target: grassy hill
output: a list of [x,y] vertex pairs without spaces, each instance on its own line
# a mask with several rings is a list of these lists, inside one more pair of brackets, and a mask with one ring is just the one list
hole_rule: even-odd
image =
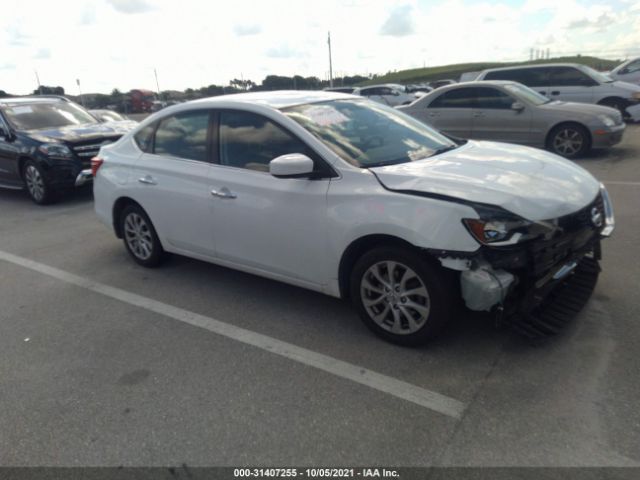
[[475,71],[479,71],[490,68],[502,67],[520,65],[554,63],[577,63],[587,65],[597,70],[609,70],[618,65],[621,61],[603,59],[595,57],[585,56],[572,56],[568,57],[560,57],[547,60],[537,60],[521,62],[484,62],[448,65],[432,67],[405,70],[384,74],[362,84],[366,85],[384,83],[397,83],[406,84],[443,79],[452,79],[457,80],[462,73]]

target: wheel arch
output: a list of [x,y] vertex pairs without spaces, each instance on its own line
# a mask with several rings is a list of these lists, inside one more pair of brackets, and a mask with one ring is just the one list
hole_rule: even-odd
[[115,234],[117,238],[123,238],[123,234],[121,228],[119,219],[121,214],[127,206],[132,205],[136,205],[144,210],[144,208],[136,201],[130,197],[124,196],[118,198],[114,203],[112,210],[112,221]]
[[[421,250],[411,243],[399,237],[386,234],[371,234],[358,238],[350,243],[343,253],[339,263],[338,279],[340,295],[341,298],[346,299],[350,297],[350,279],[351,273],[358,259],[367,252],[375,248],[385,246],[396,246],[411,249],[415,251]],[[425,250],[424,255],[429,255]]]

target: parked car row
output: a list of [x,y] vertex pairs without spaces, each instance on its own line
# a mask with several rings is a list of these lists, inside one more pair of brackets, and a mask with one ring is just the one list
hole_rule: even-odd
[[95,209],[100,219],[121,239],[133,260],[146,267],[159,266],[166,252],[192,257],[350,300],[366,325],[381,338],[407,346],[422,343],[436,335],[450,320],[458,301],[475,311],[488,311],[514,322],[528,334],[547,334],[584,306],[595,285],[599,270],[600,241],[614,230],[613,210],[606,189],[584,169],[551,153],[527,147],[502,143],[451,139],[399,110],[355,96],[334,92],[251,92],[195,101],[168,108],[152,116],[116,142],[102,147],[93,162]]

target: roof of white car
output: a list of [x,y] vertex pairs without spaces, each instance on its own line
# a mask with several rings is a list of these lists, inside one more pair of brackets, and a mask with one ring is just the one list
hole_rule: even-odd
[[214,106],[218,103],[235,102],[258,104],[269,106],[273,108],[279,109],[297,105],[327,101],[349,98],[359,98],[352,95],[338,92],[316,91],[265,91],[226,95],[196,100],[188,103],[206,103]]

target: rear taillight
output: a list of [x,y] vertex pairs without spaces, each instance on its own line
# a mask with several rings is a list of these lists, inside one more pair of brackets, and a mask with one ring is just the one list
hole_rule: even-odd
[[97,172],[102,164],[104,160],[100,157],[96,156],[91,159],[91,172],[93,177],[96,177]]

